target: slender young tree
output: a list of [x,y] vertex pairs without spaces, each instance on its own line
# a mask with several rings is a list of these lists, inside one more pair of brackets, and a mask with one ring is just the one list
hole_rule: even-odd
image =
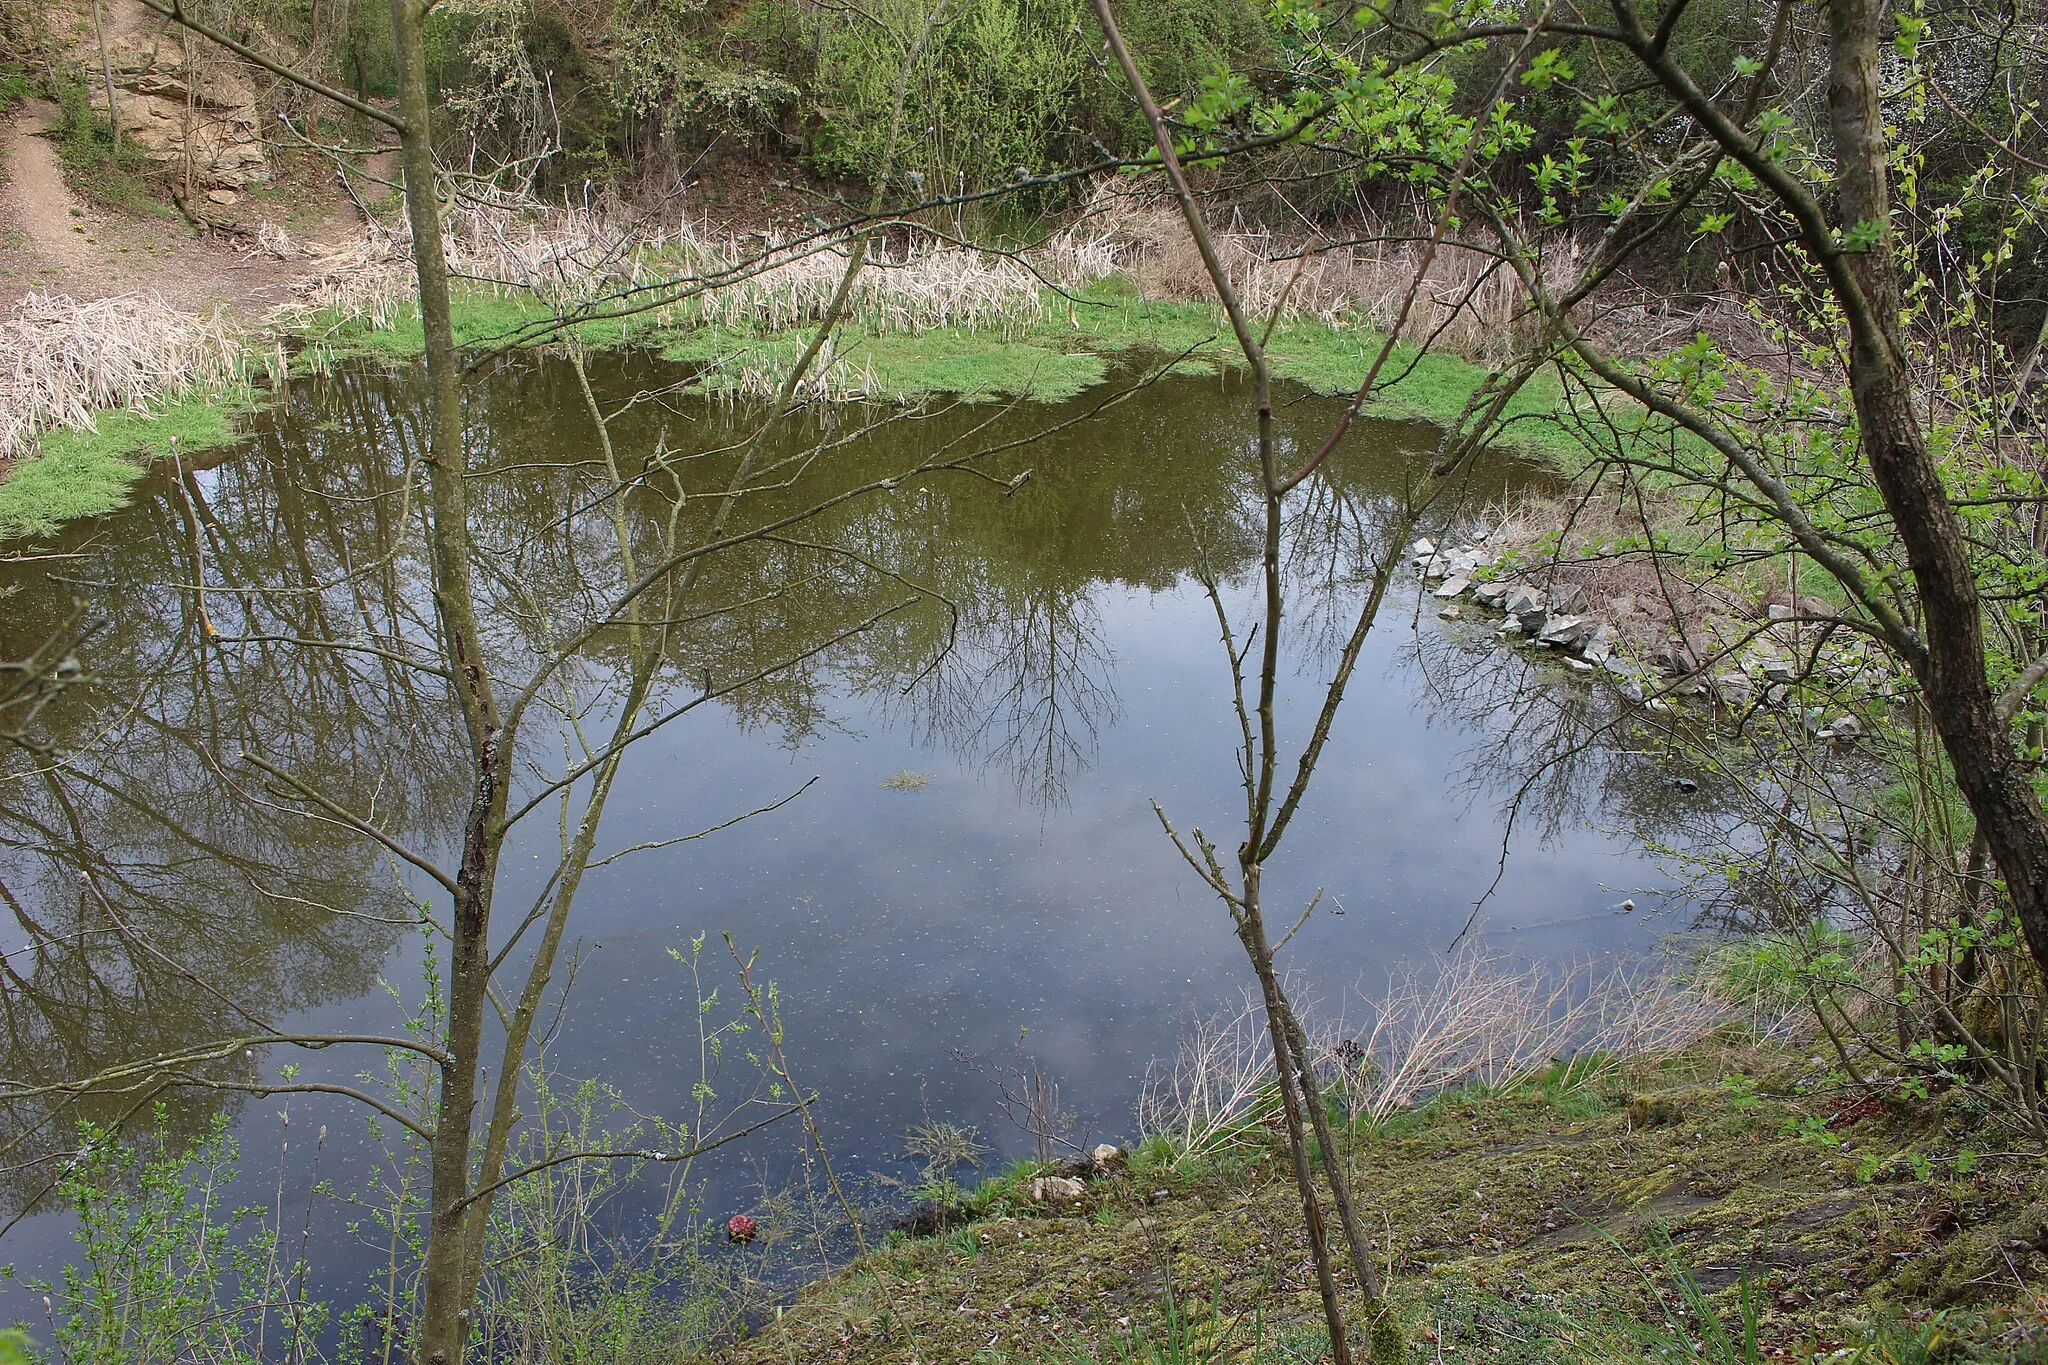
[[[1276,712],[1286,620],[1283,555],[1290,497],[1317,475],[1373,398],[1428,274],[1430,259],[1456,213],[1463,164],[1438,210],[1435,230],[1399,305],[1396,322],[1382,338],[1350,401],[1324,441],[1297,469],[1283,466],[1274,437],[1272,378],[1265,347],[1285,295],[1261,330],[1242,304],[1181,160],[1176,138],[1119,30],[1107,0],[1092,0],[1097,22],[1152,135],[1171,191],[1251,376],[1256,427],[1256,474],[1261,513],[1257,668],[1246,670],[1252,639],[1240,646],[1216,578],[1203,572],[1232,674],[1245,808],[1245,834],[1236,851],[1234,877],[1200,828],[1182,837],[1162,808],[1155,807],[1163,827],[1187,863],[1222,899],[1260,987],[1289,1147],[1334,1362],[1349,1365],[1353,1350],[1311,1152],[1312,1136],[1364,1311],[1368,1358],[1378,1365],[1405,1359],[1404,1336],[1366,1233],[1338,1134],[1331,1123],[1305,1029],[1286,992],[1277,961],[1278,950],[1316,909],[1314,901],[1276,945],[1266,921],[1263,876],[1311,785],[1365,641],[1376,623],[1410,535],[1440,505],[1495,429],[1506,406],[1543,364],[1538,353],[1487,377],[1440,440],[1434,456],[1383,532],[1361,607],[1338,657],[1309,738],[1297,755],[1291,779],[1284,775]],[[1476,131],[1466,138],[1467,160],[1479,143]]]

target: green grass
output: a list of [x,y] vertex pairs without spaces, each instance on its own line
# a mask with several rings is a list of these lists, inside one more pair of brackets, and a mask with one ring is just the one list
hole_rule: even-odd
[[[857,387],[868,400],[911,401],[943,393],[978,401],[1013,396],[1052,401],[1071,397],[1102,381],[1107,371],[1101,356],[1085,351],[1062,351],[1031,340],[1007,340],[995,335],[943,329],[916,334],[876,334],[849,327],[836,336],[833,362],[842,387]],[[786,372],[810,340],[810,334],[791,332],[755,337],[712,327],[676,334],[663,349],[664,358],[714,365],[705,388],[712,393],[740,389],[744,371],[764,372],[772,378]]]
[[[1808,1359],[1839,1346],[1865,1365],[2011,1359],[2036,1312],[2000,1250],[2042,1195],[2033,1162],[1962,1172],[1936,1160],[1926,1176],[1860,1183],[1854,1153],[1950,1143],[1966,1102],[1889,1107],[1829,1130],[1856,1151],[1802,1141],[1789,1130],[1795,1120],[1826,1121],[1843,1099],[1801,1050],[1758,1042],[1735,1028],[1680,1053],[1600,1073],[1562,1066],[1504,1094],[1456,1090],[1356,1141],[1356,1186],[1392,1270],[1390,1293],[1407,1330],[1410,1364],[1525,1365],[1548,1361]],[[1018,1196],[1028,1166],[991,1178],[968,1199],[980,1221],[936,1237],[901,1242],[811,1286],[725,1357],[738,1365],[827,1358],[875,1364],[944,1359],[1039,1365],[1135,1361],[1272,1363],[1316,1359],[1321,1307],[1300,1265],[1299,1202],[1270,1128],[1261,1162],[1195,1171],[1172,1168],[1170,1143],[1141,1143],[1127,1173],[1092,1181],[1081,1208],[1034,1206]],[[1631,1113],[1642,1097],[1660,1099],[1678,1119],[1645,1127]],[[1738,1070],[1758,1077],[1754,1090],[1738,1098],[1721,1079]],[[1929,1209],[1954,1209],[1954,1228],[1928,1221]]]
[[50,536],[68,521],[115,511],[127,503],[132,486],[146,470],[148,459],[168,453],[174,438],[180,452],[196,452],[224,445],[235,439],[232,416],[246,408],[246,402],[222,402],[219,395],[190,397],[149,414],[120,411],[99,414],[95,430],[55,431],[42,436],[39,453],[18,463],[0,486],[0,540]]
[[[296,330],[311,346],[302,363],[315,363],[352,356],[372,356],[395,359],[420,355],[424,349],[423,329],[416,312],[407,307],[393,325],[379,328],[362,319],[316,315]],[[501,296],[482,290],[459,290],[451,297],[452,325],[456,343],[461,348],[488,349],[533,335],[532,329],[555,316],[549,308],[530,296]],[[657,338],[652,322],[642,317],[585,322],[572,329],[578,338],[593,346],[644,344]],[[559,340],[558,334],[534,337],[540,341]]]
[[[945,394],[974,400],[1019,397],[1050,402],[1068,398],[1104,380],[1109,357],[1132,352],[1187,356],[1180,368],[1211,373],[1243,363],[1221,314],[1212,304],[1145,302],[1124,280],[1107,280],[1070,298],[1047,291],[1042,319],[1000,331],[941,328],[917,334],[878,333],[854,322],[843,327],[833,341],[841,388],[857,387],[868,400],[911,402]],[[704,385],[709,393],[759,389],[759,376],[782,374],[812,338],[810,329],[758,332],[726,327],[660,326],[647,317],[582,324],[575,332],[591,345],[659,344],[668,360],[719,366]],[[1269,349],[1275,374],[1324,395],[1350,395],[1382,339],[1368,330],[1303,319],[1277,328]],[[1442,352],[1416,357],[1398,349],[1386,373],[1398,377],[1369,407],[1373,416],[1447,423],[1456,419],[1487,372],[1484,367]],[[1534,378],[1507,408],[1503,444],[1566,467],[1583,463],[1586,450],[1564,425],[1553,420],[1562,398],[1557,379],[1547,373]],[[469,347],[497,345],[550,316],[537,300],[476,292],[456,295],[454,323],[458,344]],[[416,318],[379,329],[362,322],[316,319],[302,331],[324,356],[367,354],[395,357],[418,354],[424,343]]]
[[[1192,352],[1191,361],[1209,368],[1241,365],[1241,357],[1220,310],[1204,303],[1145,303],[1127,286],[1113,280],[1084,293],[1078,302],[1054,301],[1048,305],[1053,316],[1037,330],[1042,335],[1061,335],[1104,352],[1140,348],[1169,353]],[[1303,319],[1276,327],[1267,350],[1274,375],[1330,397],[1352,395],[1384,338],[1371,330]],[[1383,374],[1394,382],[1377,394],[1367,411],[1377,417],[1420,420],[1444,425],[1456,420],[1487,373],[1486,367],[1445,352],[1426,353],[1418,361],[1413,347],[1397,347]],[[1558,413],[1563,393],[1555,376],[1547,372],[1535,376],[1506,407],[1502,445],[1573,468],[1585,460],[1586,449],[1568,429],[1550,420]]]
[[19,105],[35,93],[35,83],[31,74],[22,66],[10,63],[0,63],[0,115],[10,113]]
[[[1018,398],[1058,402],[1104,381],[1110,357],[1135,351],[1154,356],[1186,355],[1181,368],[1212,372],[1242,364],[1218,309],[1201,303],[1145,303],[1125,281],[1111,279],[1072,299],[1048,292],[1044,318],[1003,332],[938,329],[918,334],[876,333],[858,325],[841,328],[834,351],[843,387],[858,387],[867,399],[909,403],[945,394],[975,401]],[[147,456],[164,451],[172,434],[187,451],[220,444],[232,436],[222,409],[194,399],[149,420],[126,414],[102,415],[97,433],[54,434],[44,439],[42,455],[22,462],[0,489],[0,538],[48,534],[68,520],[121,507]],[[667,359],[718,366],[705,388],[711,392],[740,390],[743,371],[778,377],[811,339],[809,330],[756,334],[725,328],[657,325],[650,316],[587,322],[573,329],[581,341],[593,346],[659,345]],[[1275,374],[1324,395],[1350,394],[1380,341],[1372,332],[1309,320],[1278,327],[1270,349]],[[1455,356],[1397,354],[1389,373],[1400,376],[1367,410],[1374,416],[1448,423],[1456,418],[1487,371]],[[1584,463],[1585,449],[1557,415],[1561,396],[1557,380],[1546,373],[1530,383],[1509,407],[1504,444],[1568,471]],[[423,350],[422,328],[414,316],[380,329],[363,321],[315,317],[299,331],[310,344],[296,364],[307,368],[352,355],[402,359]],[[469,290],[453,299],[456,343],[472,349],[504,345],[552,318],[538,299]]]

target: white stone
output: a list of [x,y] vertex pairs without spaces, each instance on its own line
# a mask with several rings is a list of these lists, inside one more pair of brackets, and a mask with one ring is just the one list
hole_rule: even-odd
[[1598,628],[1597,624],[1589,617],[1553,614],[1545,618],[1537,639],[1546,644],[1561,648],[1574,648],[1591,638]]
[[1029,1198],[1034,1202],[1079,1199],[1085,1194],[1085,1185],[1079,1179],[1057,1176],[1041,1176],[1033,1179],[1028,1188]]

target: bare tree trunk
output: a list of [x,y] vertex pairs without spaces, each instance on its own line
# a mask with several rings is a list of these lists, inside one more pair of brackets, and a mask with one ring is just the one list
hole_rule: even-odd
[[186,95],[181,134],[183,157],[183,193],[189,216],[193,193],[194,148],[193,143],[195,127],[196,77],[190,31],[180,29],[181,54]]
[[[1292,1016],[1275,969],[1259,906],[1260,869],[1255,865],[1247,868],[1243,911],[1239,919],[1240,933],[1261,988],[1285,1122],[1292,1172],[1302,1203],[1305,1225],[1330,1338],[1332,1365],[1349,1365],[1352,1356],[1328,1246],[1329,1241],[1309,1159],[1295,1053],[1286,1020]],[[1342,1157],[1336,1150],[1324,1148],[1325,1169],[1333,1169]]]
[[1862,299],[1845,301],[1851,336],[1849,373],[1866,459],[1903,543],[1920,601],[1924,652],[1910,659],[1958,783],[2002,875],[2034,959],[2048,970],[2048,821],[2013,747],[1989,680],[1978,590],[1962,529],[1913,409],[1911,375],[1905,358],[1888,189],[1888,151],[1881,100],[1879,58],[1889,6],[1881,0],[1831,0],[1828,10],[1831,56],[1829,110],[1838,166],[1837,193],[1844,230],[1876,228],[1875,239],[1864,250],[1846,253],[1846,267]]
[[[1165,118],[1124,42],[1106,0],[1091,0],[1099,26],[1154,136],[1164,170],[1254,381],[1260,485],[1264,507],[1261,565],[1264,628],[1254,718],[1247,716],[1238,654],[1230,652],[1242,735],[1247,834],[1238,851],[1241,890],[1233,895],[1212,855],[1205,866],[1181,850],[1225,900],[1261,987],[1294,1173],[1328,1330],[1332,1365],[1349,1365],[1354,1358],[1338,1292],[1328,1234],[1309,1156],[1303,1111],[1307,1107],[1323,1151],[1324,1171],[1344,1226],[1357,1279],[1369,1313],[1369,1350],[1376,1365],[1406,1358],[1399,1321],[1387,1303],[1351,1200],[1347,1173],[1309,1068],[1304,1036],[1278,975],[1263,915],[1261,889],[1264,860],[1272,853],[1313,768],[1318,745],[1303,754],[1300,772],[1276,808],[1278,757],[1276,699],[1284,608],[1282,564],[1285,497],[1314,467],[1314,461],[1290,478],[1277,463],[1270,372],[1263,344],[1255,335],[1180,165]],[[1377,607],[1383,580],[1372,594],[1352,646],[1354,652]],[[1334,704],[1355,652],[1349,653],[1329,696]],[[1322,450],[1325,455],[1343,433],[1341,427]],[[1317,733],[1327,734],[1327,706]],[[1206,856],[1212,851],[1195,831]]]
[[481,638],[471,587],[472,547],[467,518],[460,365],[453,338],[452,311],[435,176],[421,6],[417,0],[390,0],[402,125],[400,148],[407,213],[412,235],[429,388],[428,523],[436,613],[451,679],[467,732],[472,772],[471,806],[465,818],[452,907],[447,1032],[430,1160],[429,1217],[425,1251],[420,1357],[430,1365],[459,1365],[468,1329],[464,1235],[470,1185],[470,1149],[490,973],[488,935],[506,794],[506,768],[501,719]]
[[101,0],[94,0],[92,14],[108,108],[111,153],[114,163],[118,169],[120,155],[120,122],[102,13]]

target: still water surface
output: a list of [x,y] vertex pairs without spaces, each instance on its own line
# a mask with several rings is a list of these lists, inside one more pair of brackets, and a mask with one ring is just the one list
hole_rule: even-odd
[[[821,1092],[820,1120],[847,1170],[901,1172],[903,1130],[926,1112],[974,1124],[1007,1156],[1030,1149],[957,1051],[1007,1061],[1021,1033],[1089,1140],[1128,1138],[1140,1077],[1190,1017],[1234,999],[1248,973],[1221,909],[1172,853],[1151,804],[1233,846],[1241,816],[1227,666],[1195,570],[1201,545],[1244,621],[1255,537],[1247,393],[1229,376],[1171,376],[1089,421],[1102,392],[1060,406],[971,404],[923,413],[854,409],[790,435],[785,455],[833,441],[788,489],[756,497],[758,521],[951,449],[1050,436],[984,459],[982,476],[930,475],[840,505],[786,538],[715,557],[698,587],[703,602],[741,607],[688,625],[661,686],[677,698],[807,656],[656,732],[631,753],[607,817],[600,853],[671,840],[791,796],[789,803],[703,839],[631,853],[589,875],[572,931],[578,966],[548,1059],[561,1076],[603,1078],[645,1112],[682,1111],[696,1076],[696,995],[668,950],[729,932],[779,985],[795,1074]],[[378,656],[299,648],[294,638],[424,638],[425,572],[406,472],[421,433],[417,375],[364,364],[298,385],[246,444],[208,470],[152,479],[132,510],[76,531],[52,558],[4,570],[0,657],[20,657],[81,601],[104,624],[83,652],[97,685],[52,712],[53,736],[75,752],[61,770],[11,755],[0,798],[8,976],[5,1075],[54,1077],[247,1029],[238,1012],[306,1031],[389,1029],[418,997],[421,936],[401,923],[416,881],[336,824],[308,820],[234,755],[256,751],[422,846],[445,850],[466,798],[438,689]],[[1308,992],[1339,1003],[1446,948],[1501,869],[1507,801],[1595,700],[1579,682],[1495,643],[1482,623],[1441,623],[1404,579],[1374,632],[1311,793],[1266,881],[1272,906],[1327,900],[1286,954]],[[496,645],[517,656],[601,597],[615,551],[589,527],[595,430],[564,361],[521,356],[476,376],[468,396],[481,586]],[[1506,873],[1478,926],[1503,951],[1552,959],[1641,950],[1665,927],[1615,909],[1666,884],[1639,839],[1666,826],[1672,792],[1651,757],[1597,751],[1543,774],[1507,843]],[[1376,423],[1356,433],[1307,497],[1290,548],[1283,724],[1302,738],[1359,594],[1376,522],[1432,444],[1428,429]],[[706,515],[753,413],[671,396],[629,405],[612,425],[622,459],[669,458]],[[172,1119],[187,1130],[225,1104],[266,1184],[275,1178],[278,1102],[184,1099]],[[521,913],[553,866],[560,836],[547,815],[529,822],[507,866],[500,917]],[[345,1186],[364,1169],[360,1122],[337,1103],[298,1102],[299,1132],[332,1125],[319,1174]],[[676,377],[651,359],[592,356],[591,384],[608,408]],[[65,1254],[68,1217],[49,1213],[17,1224],[0,1257],[44,1273]],[[740,1208],[776,1141],[708,1163],[710,1212]],[[1318,442],[1336,405],[1291,391],[1278,418],[1286,448]],[[1504,458],[1475,471],[1464,512],[1540,481]],[[322,1212],[323,1274],[342,1295],[358,1254]],[[618,641],[601,637],[586,655],[591,680],[619,668]],[[206,646],[193,582],[207,582],[206,619],[244,641]],[[34,1172],[9,1177],[10,1217],[42,1186]],[[559,731],[542,725],[532,763],[559,767]],[[819,652],[823,642],[904,599],[913,604]],[[46,1116],[26,1106],[5,1117],[15,1133]],[[629,508],[641,522],[667,511],[650,498]],[[366,1061],[308,1063],[346,1077]]]

